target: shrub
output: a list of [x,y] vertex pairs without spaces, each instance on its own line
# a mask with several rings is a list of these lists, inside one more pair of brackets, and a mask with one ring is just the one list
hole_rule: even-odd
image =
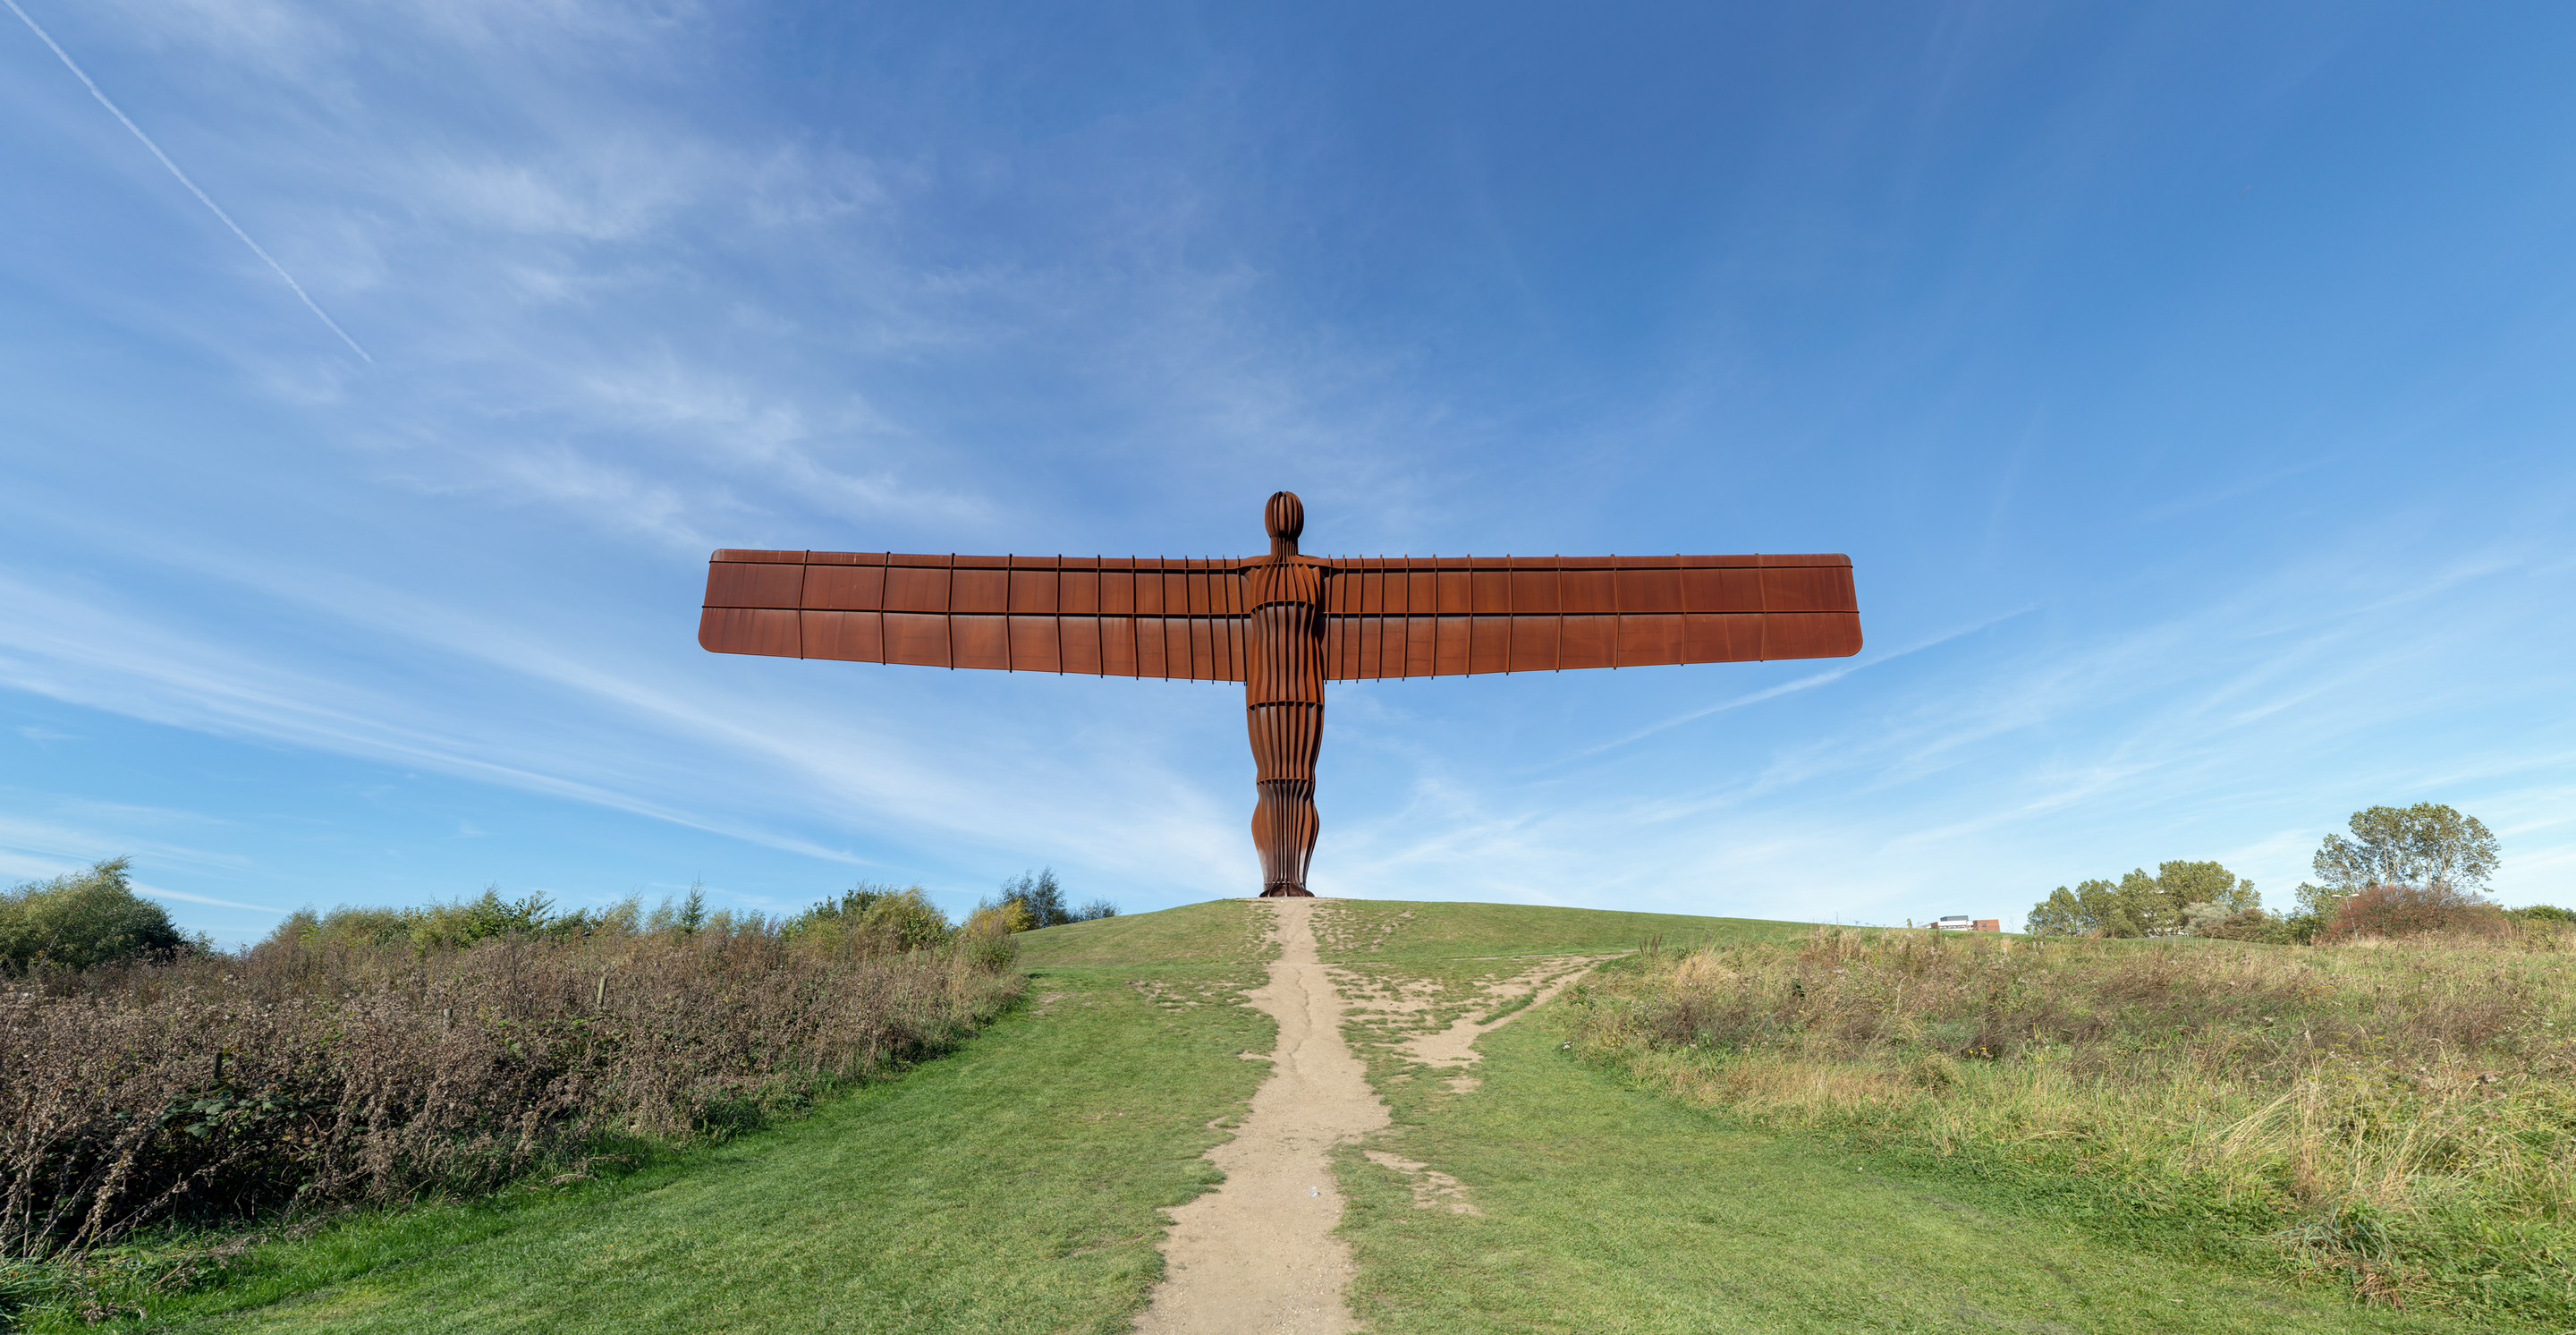
[[2312,914],[2276,916],[2258,908],[2245,910],[2199,924],[2190,934],[2205,939],[2230,940],[2273,945],[2305,945],[2314,941],[2320,921]]
[[551,900],[537,893],[518,900],[505,900],[495,885],[486,887],[476,899],[432,904],[424,909],[391,911],[406,922],[410,938],[417,944],[432,947],[461,948],[488,939],[518,935],[577,935],[587,924],[587,915],[579,912],[559,916],[551,913]]
[[634,926],[633,905],[583,919],[590,934],[548,930],[566,918],[503,901],[512,928],[462,946],[434,944],[472,931],[481,900],[435,912],[351,908],[297,919],[250,950],[34,973],[0,999],[0,1257],[85,1252],[160,1219],[206,1219],[489,1186],[549,1160],[602,1151],[621,1137],[720,1135],[807,1100],[818,1090],[956,1041],[1019,993],[1007,933],[962,933],[952,947],[902,950],[903,931],[876,928],[930,910],[917,891],[865,905],[856,930],[789,934],[754,916],[706,915],[691,933]]
[[553,912],[551,899],[538,893],[516,900],[504,899],[496,886],[489,886],[476,898],[434,903],[421,907],[341,906],[319,916],[309,906],[290,915],[262,942],[298,941],[310,944],[380,948],[406,943],[417,950],[464,948],[486,939],[527,936],[566,940],[600,930],[633,931],[641,924],[641,900],[633,897],[604,911]]
[[903,888],[863,883],[831,900],[824,901],[782,925],[782,934],[791,941],[838,942],[862,953],[898,953],[935,947],[954,930],[943,912],[928,900],[926,891],[918,885]]
[[1016,957],[1016,944],[1009,938],[1017,932],[1026,930],[1026,908],[1016,901],[1006,901],[1000,905],[980,906],[956,932],[954,948],[960,958],[984,969],[999,970],[1008,966]]
[[2427,934],[2445,934],[2493,937],[2511,934],[2514,922],[2493,901],[2439,884],[2426,886],[2373,885],[2347,898],[2320,933],[2321,940],[2341,942],[2363,937],[2391,939]]
[[2281,923],[2259,908],[2216,917],[2203,917],[2193,922],[2191,934],[2203,938],[2248,941],[2273,941],[2281,932]]
[[85,872],[67,874],[49,881],[24,883],[0,894],[0,970],[19,975],[41,965],[76,970],[138,957],[175,954],[200,944],[178,932],[162,905],[134,894],[129,882],[129,858],[100,861]]

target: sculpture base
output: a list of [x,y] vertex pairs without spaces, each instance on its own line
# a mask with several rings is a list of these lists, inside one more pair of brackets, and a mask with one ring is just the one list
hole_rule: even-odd
[[1312,893],[1301,885],[1293,884],[1276,884],[1265,887],[1260,897],[1313,897]]

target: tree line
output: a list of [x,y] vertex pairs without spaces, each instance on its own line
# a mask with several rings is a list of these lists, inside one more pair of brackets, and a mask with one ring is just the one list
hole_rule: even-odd
[[2311,862],[2316,879],[2295,888],[2296,911],[2277,915],[2264,910],[2254,885],[2213,861],[2164,861],[2153,876],[2138,868],[2118,880],[2094,879],[2056,889],[2029,912],[2025,927],[2034,936],[2134,937],[2191,935],[2289,943],[2365,931],[2382,934],[2439,927],[2482,929],[2515,917],[2576,918],[2549,905],[2507,912],[2480,894],[2500,863],[2497,840],[2481,821],[2445,805],[2427,802],[2404,808],[2377,805],[2352,814],[2347,833],[2329,833]]
[[[417,950],[462,949],[493,937],[565,941],[601,935],[769,935],[791,944],[804,940],[867,941],[870,949],[915,950],[945,942],[985,918],[1012,933],[1114,916],[1117,905],[1100,897],[1070,908],[1062,886],[1049,869],[1003,881],[998,899],[981,902],[963,923],[952,923],[919,886],[860,884],[791,915],[710,909],[701,884],[648,908],[639,895],[603,907],[562,909],[543,893],[510,899],[492,885],[474,897],[407,907],[343,906],[326,913],[300,908],[271,933],[274,939],[327,939],[377,946],[401,943]],[[134,891],[128,858],[113,858],[81,871],[0,890],[0,976],[83,970],[108,965],[219,953],[209,936],[181,931],[162,905]]]
[[998,899],[979,902],[976,912],[999,912],[1013,933],[1119,916],[1119,910],[1113,902],[1095,897],[1078,908],[1069,908],[1062,888],[1049,868],[1034,873],[1024,872],[1016,879],[1002,881]]

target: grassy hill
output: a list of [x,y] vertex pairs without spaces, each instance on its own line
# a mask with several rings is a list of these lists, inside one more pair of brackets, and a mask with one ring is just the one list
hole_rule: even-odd
[[[1159,1272],[1159,1211],[1213,1185],[1202,1151],[1222,1138],[1267,1069],[1271,1022],[1237,1000],[1261,975],[1263,911],[1231,899],[1023,934],[1030,1000],[959,1051],[783,1126],[578,1181],[531,1184],[489,1199],[362,1215],[252,1250],[229,1270],[157,1290],[138,1280],[113,1328],[378,1331],[1124,1331]],[[1677,1098],[1568,1046],[1574,997],[1525,1011],[1482,1037],[1472,1082],[1414,1059],[1409,1038],[1465,1017],[1500,1018],[1499,992],[1542,956],[1798,941],[1803,924],[1503,905],[1344,901],[1319,921],[1319,938],[1356,1003],[1345,1030],[1394,1114],[1394,1126],[1340,1156],[1347,1237],[1360,1263],[1352,1307],[1372,1332],[1721,1331],[2340,1332],[2495,1328],[2357,1307],[2342,1288],[2294,1285],[2142,1249],[2055,1218],[2011,1184],[1981,1183],[1821,1137],[1773,1133]],[[168,1238],[122,1261],[143,1277],[186,1249]],[[1455,1193],[1424,1195],[1425,1171],[1456,1182]],[[79,1326],[59,1312],[39,1326]]]
[[[1695,941],[1746,943],[1795,941],[1815,929],[1813,924],[1761,920],[1491,903],[1335,900],[1334,923],[1320,926],[1327,953],[1386,962],[1624,952],[1656,936],[1673,948]],[[1021,962],[1035,968],[1199,963],[1219,952],[1239,949],[1243,900],[1220,900],[1173,909],[1067,925],[1020,935]]]

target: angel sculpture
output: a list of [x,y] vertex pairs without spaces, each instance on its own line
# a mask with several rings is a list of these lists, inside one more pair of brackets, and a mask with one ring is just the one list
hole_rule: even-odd
[[1258,795],[1251,828],[1263,867],[1263,896],[1303,896],[1319,826],[1313,792],[1327,681],[1852,656],[1862,644],[1851,566],[1845,555],[1701,555],[1576,557],[1316,558],[1298,552],[1305,516],[1298,496],[1281,490],[1266,503],[1267,556],[1207,559],[1036,557],[724,549],[712,554],[699,639],[709,651],[926,666],[1244,683]]

